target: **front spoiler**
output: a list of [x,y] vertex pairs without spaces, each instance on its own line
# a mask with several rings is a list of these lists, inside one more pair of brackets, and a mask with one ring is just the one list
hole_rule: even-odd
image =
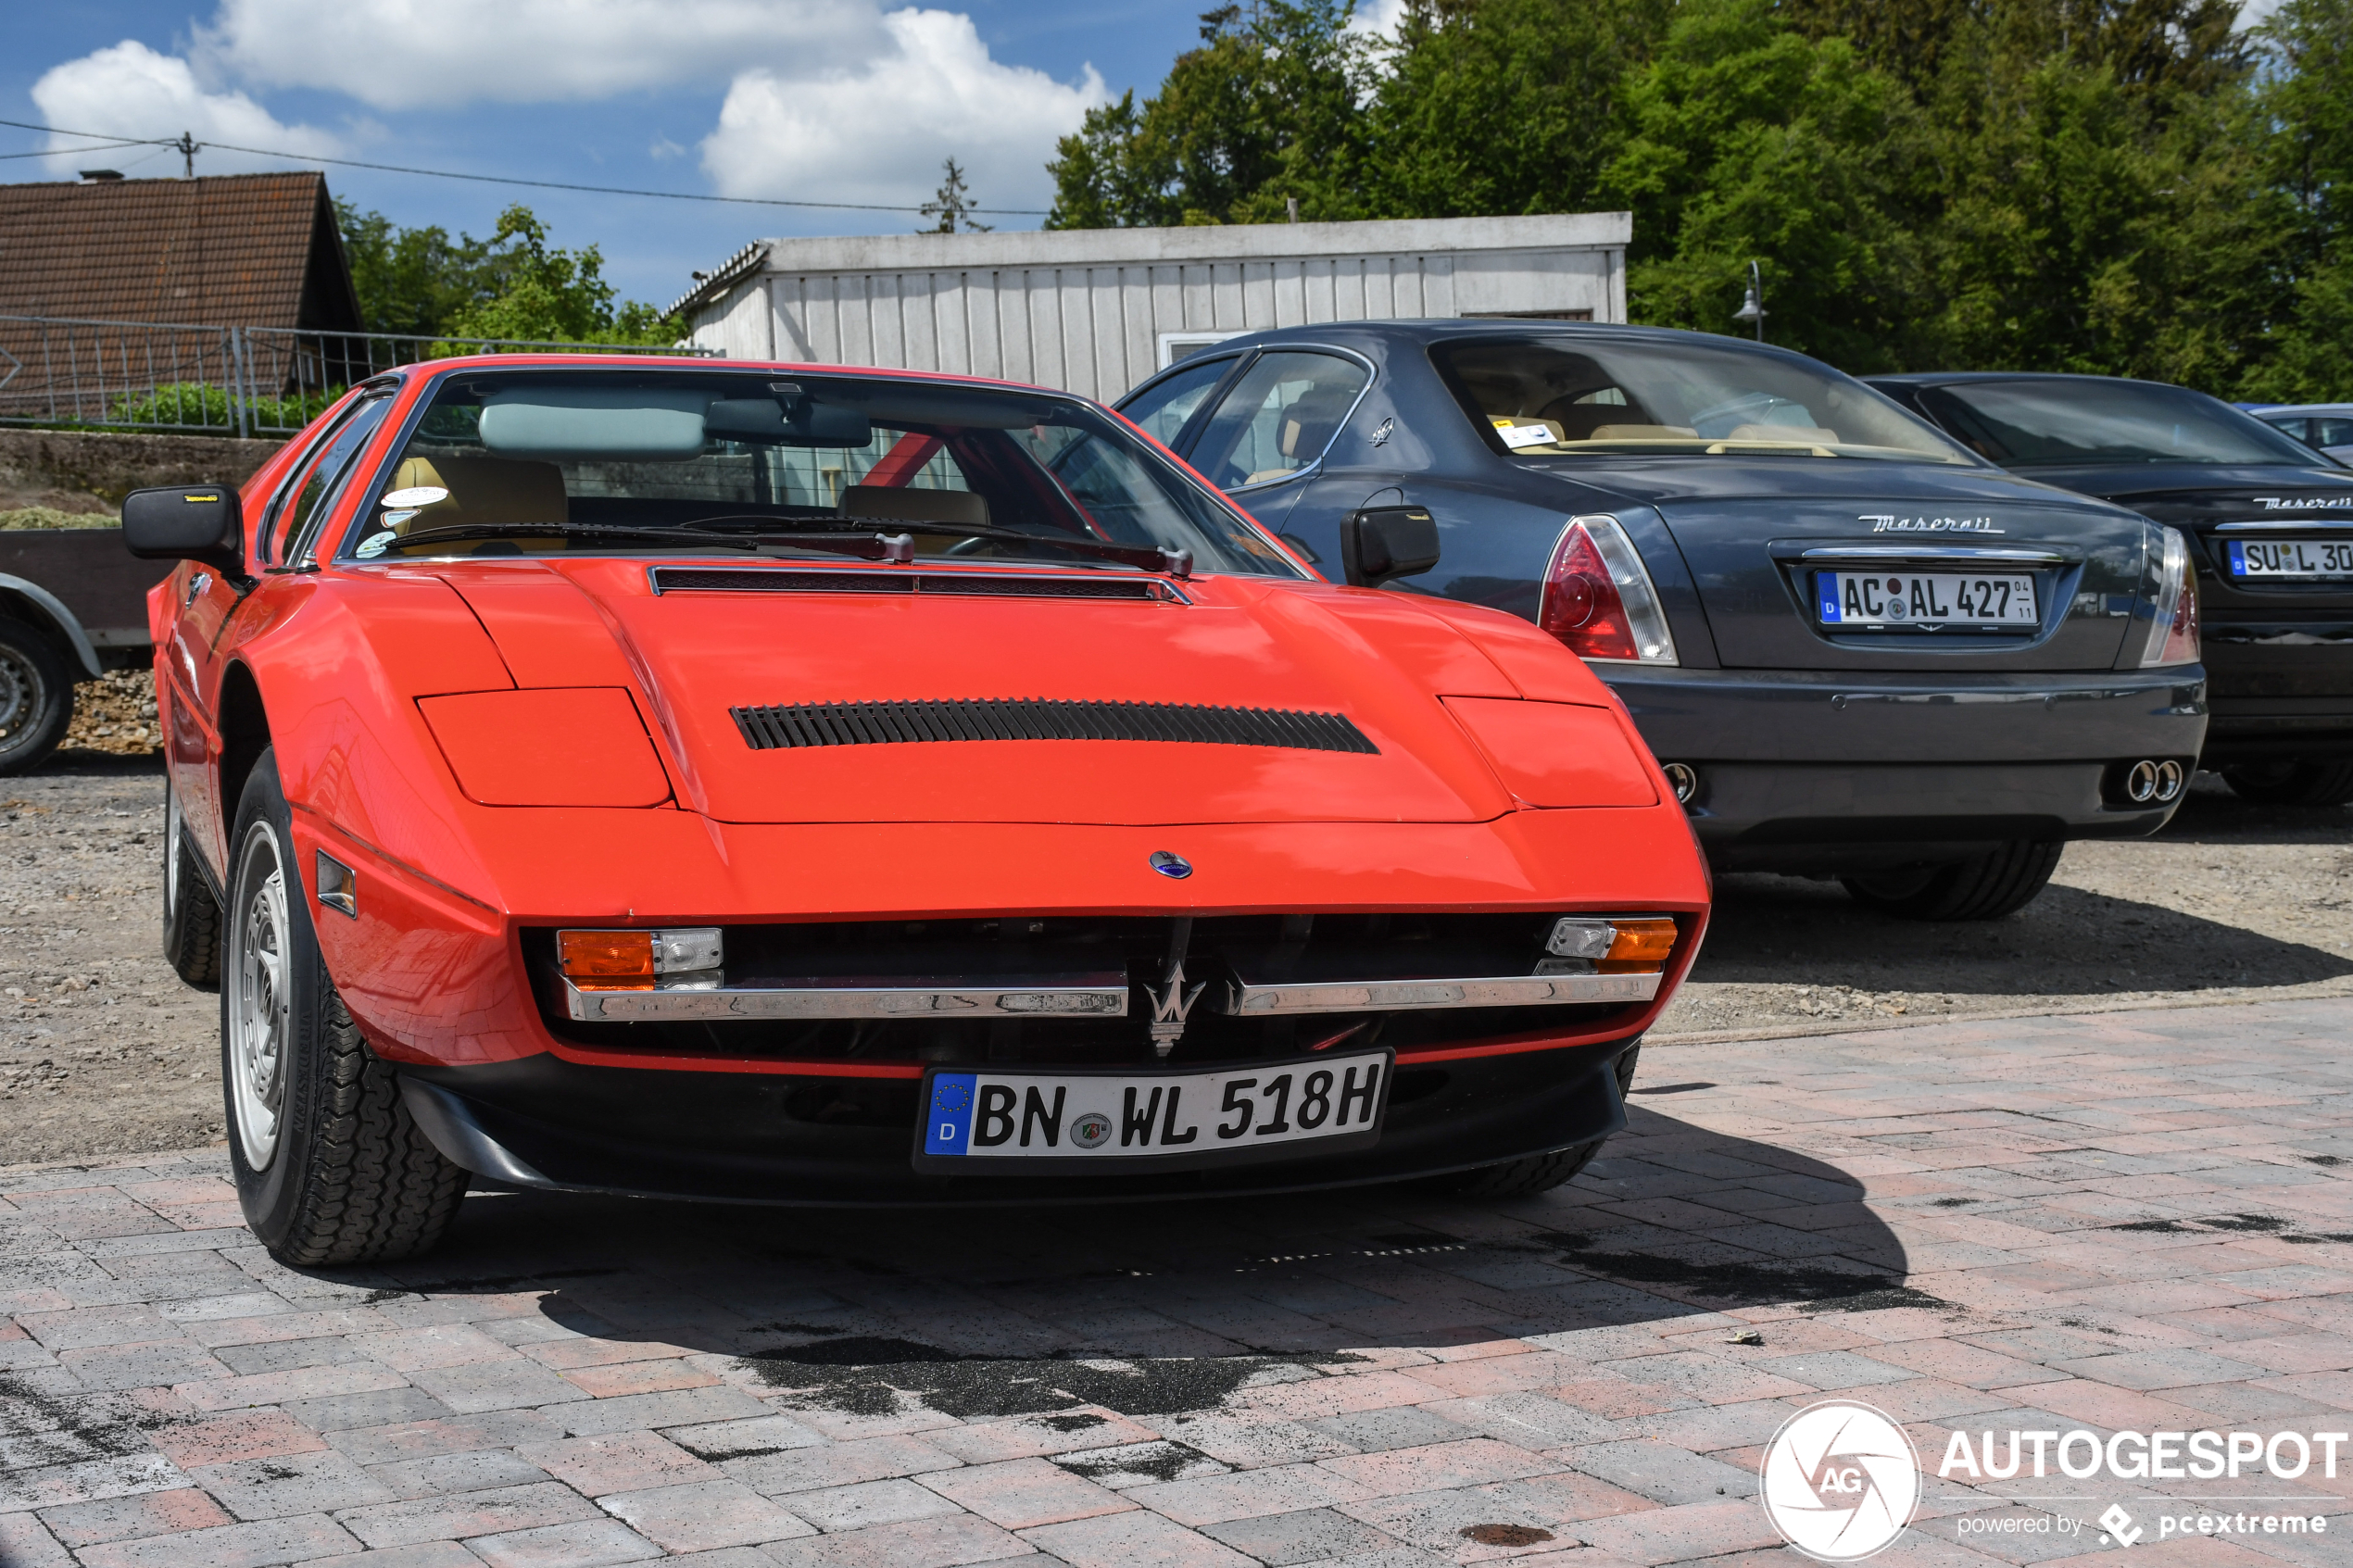
[[1478,1168],[1587,1144],[1622,1129],[1627,1116],[1613,1067],[1638,1039],[1435,1063],[1399,1062],[1379,1144],[1357,1152],[1161,1174],[1123,1175],[1096,1169],[1051,1177],[919,1174],[911,1164],[921,1082],[674,1072],[581,1065],[547,1054],[479,1068],[401,1068],[403,1101],[425,1136],[450,1160],[501,1185],[553,1190],[786,1206],[1028,1205],[1120,1202],[1285,1192],[1391,1182]]

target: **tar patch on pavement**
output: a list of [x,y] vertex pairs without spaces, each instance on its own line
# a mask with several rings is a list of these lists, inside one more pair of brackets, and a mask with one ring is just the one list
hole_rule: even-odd
[[1173,1358],[1086,1359],[1061,1356],[1029,1359],[963,1355],[905,1339],[854,1336],[760,1351],[740,1360],[772,1387],[787,1391],[786,1408],[821,1409],[859,1415],[886,1415],[899,1411],[903,1395],[937,1412],[965,1419],[1045,1414],[1092,1405],[1132,1416],[1214,1409],[1249,1380],[1275,1368],[1309,1370],[1364,1360],[1345,1352]]

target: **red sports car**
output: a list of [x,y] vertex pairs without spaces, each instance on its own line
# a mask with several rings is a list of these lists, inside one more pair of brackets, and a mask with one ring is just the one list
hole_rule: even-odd
[[150,596],[170,778],[164,941],[183,977],[219,987],[233,1168],[250,1227],[277,1258],[311,1264],[400,1257],[434,1242],[474,1174],[506,1185],[763,1202],[865,1204],[1131,1199],[1440,1177],[1481,1194],[1530,1193],[1566,1181],[1621,1122],[1638,1041],[1694,956],[1709,906],[1705,873],[1675,798],[1611,695],[1553,639],[1514,617],[1379,586],[1435,563],[1436,529],[1410,509],[1362,513],[1348,531],[1349,585],[1330,585],[1147,435],[1089,401],[1028,386],[829,368],[581,356],[449,359],[359,384],[244,486],[139,491],[123,508],[133,553],[183,562]]

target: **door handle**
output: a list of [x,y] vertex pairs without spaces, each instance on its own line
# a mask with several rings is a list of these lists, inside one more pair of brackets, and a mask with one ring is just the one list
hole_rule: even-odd
[[213,580],[208,572],[198,571],[191,580],[182,605],[183,609],[190,606],[209,588]]

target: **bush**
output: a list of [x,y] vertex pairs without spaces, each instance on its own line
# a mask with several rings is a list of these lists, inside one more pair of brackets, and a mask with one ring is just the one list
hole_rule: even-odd
[[[236,427],[226,389],[208,383],[178,383],[160,385],[150,395],[120,397],[109,411],[107,422],[132,425],[158,425],[233,431]],[[339,387],[293,397],[257,397],[245,400],[247,427],[260,426],[294,430],[308,424],[341,396],[346,389]]]

